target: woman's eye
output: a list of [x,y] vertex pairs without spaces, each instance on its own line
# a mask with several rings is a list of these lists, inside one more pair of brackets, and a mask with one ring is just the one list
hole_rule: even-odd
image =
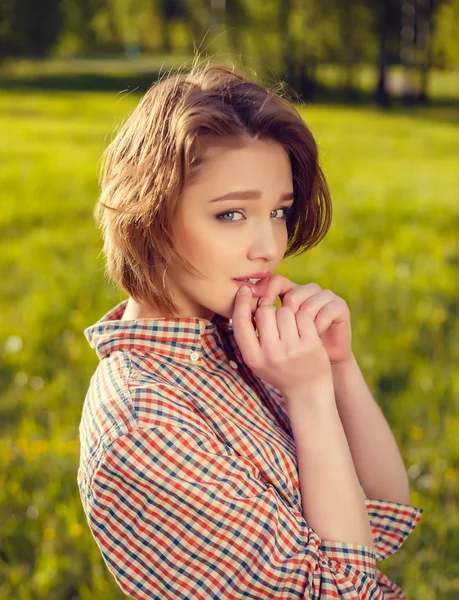
[[[216,217],[217,221],[218,220],[230,222],[237,221],[241,220],[242,219],[238,219],[224,218],[229,215],[242,214],[240,211],[226,211],[228,212],[218,214]],[[276,209],[272,212],[274,213],[279,211],[283,211],[283,213],[280,218],[282,219],[286,219],[289,215],[290,207],[281,207],[283,208]]]
[[[228,215],[241,214],[239,211],[229,211],[225,213],[222,213],[216,216],[217,220],[226,221],[234,221],[234,219],[225,219],[224,217]],[[238,220],[240,220],[239,218]]]

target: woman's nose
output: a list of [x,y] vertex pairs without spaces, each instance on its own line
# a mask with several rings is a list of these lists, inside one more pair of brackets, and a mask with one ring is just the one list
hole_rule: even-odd
[[252,239],[250,249],[251,258],[265,258],[268,260],[276,259],[280,252],[280,244],[285,245],[285,240],[280,238],[278,233],[273,225],[264,226],[260,224],[257,228]]

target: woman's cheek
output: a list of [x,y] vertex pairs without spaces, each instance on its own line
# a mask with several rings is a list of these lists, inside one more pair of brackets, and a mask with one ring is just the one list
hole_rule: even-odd
[[222,259],[228,254],[229,249],[222,238],[215,229],[209,230],[208,228],[196,231],[183,229],[178,229],[179,239],[179,244],[183,255],[197,265],[211,264],[220,263]]

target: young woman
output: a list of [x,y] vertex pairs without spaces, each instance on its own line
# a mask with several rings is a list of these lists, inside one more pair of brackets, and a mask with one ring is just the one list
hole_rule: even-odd
[[[397,599],[406,598],[400,588],[376,568],[376,562],[394,554],[417,524],[423,511],[410,505],[408,478],[391,430],[366,386],[351,347],[350,313],[345,301],[316,283],[299,285],[274,272],[284,256],[308,250],[323,239],[331,224],[331,201],[312,134],[290,102],[228,67],[206,64],[166,77],[151,87],[106,150],[101,196],[95,213],[103,230],[107,273],[129,296],[84,332],[100,360],[85,399],[80,428],[81,454],[78,483],[88,524],[107,565],[123,592],[136,599],[179,599]],[[279,295],[283,307],[273,305]]]

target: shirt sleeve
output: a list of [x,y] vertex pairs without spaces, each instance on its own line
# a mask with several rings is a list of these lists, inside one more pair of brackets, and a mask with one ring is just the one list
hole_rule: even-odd
[[[366,506],[373,536],[374,553],[376,562],[386,559],[397,551],[419,523],[424,510],[410,505],[382,500],[365,498]],[[260,379],[268,391],[268,398],[272,399],[271,409],[285,429],[292,435],[289,418],[285,409],[285,397],[276,387]],[[377,569],[375,571],[377,581],[384,592],[384,600],[401,599],[407,599],[400,588],[386,577],[382,572]],[[322,549],[332,558],[339,560],[343,550],[341,543],[326,541],[322,541]],[[360,484],[364,494],[366,494],[361,481]]]
[[302,515],[281,496],[254,464],[217,439],[195,428],[181,428],[175,425],[135,430],[116,438],[104,453],[94,472],[83,502],[90,528],[106,564],[124,593],[135,599],[214,599],[225,600],[273,598],[318,600],[328,596],[349,600],[364,599],[383,600],[385,596],[376,578],[375,563],[377,558],[395,550],[402,542],[391,512],[376,501],[370,501],[373,531],[376,539],[376,548],[358,544],[323,541],[306,523]]
[[[424,511],[420,508],[405,504],[373,499],[365,499],[367,509],[372,530],[376,561],[384,560],[394,554],[402,545],[418,524]],[[384,591],[384,600],[407,600],[403,591],[382,572],[376,569],[376,578],[380,588]]]

